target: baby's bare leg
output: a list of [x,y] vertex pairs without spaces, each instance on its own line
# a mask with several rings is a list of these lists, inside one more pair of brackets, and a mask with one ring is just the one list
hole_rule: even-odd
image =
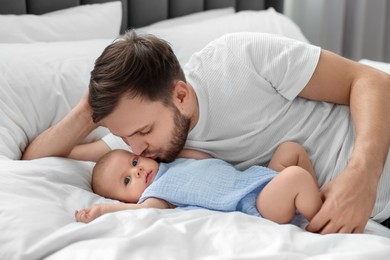
[[292,220],[297,209],[309,222],[313,216],[318,212],[322,204],[321,197],[317,185],[309,172],[298,166],[290,166],[279,173],[274,179],[270,181],[257,197],[256,206],[262,216],[275,222],[281,224],[285,224]]
[[297,143],[291,141],[287,141],[279,145],[272,157],[268,167],[276,171],[280,172],[286,168],[290,166],[299,166],[303,168],[307,171],[312,174],[313,178],[317,181],[316,175],[308,154],[303,146]]

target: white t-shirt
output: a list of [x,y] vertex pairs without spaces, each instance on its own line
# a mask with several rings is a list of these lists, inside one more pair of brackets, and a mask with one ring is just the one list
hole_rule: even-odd
[[[199,121],[189,134],[186,147],[199,149],[231,163],[241,170],[255,164],[266,166],[279,143],[290,140],[298,142],[305,147],[313,163],[320,186],[338,175],[345,167],[353,147],[355,133],[348,107],[324,102],[311,101],[296,97],[309,81],[317,65],[321,51],[319,47],[276,35],[260,33],[235,33],[226,35],[210,43],[201,51],[193,55],[184,69],[187,79],[197,94],[200,112]],[[373,214],[380,222],[390,215],[390,205],[383,211],[390,197],[390,172],[385,178],[383,174]],[[113,136],[104,139],[111,148],[121,148],[113,145]],[[388,162],[386,172],[390,171]]]

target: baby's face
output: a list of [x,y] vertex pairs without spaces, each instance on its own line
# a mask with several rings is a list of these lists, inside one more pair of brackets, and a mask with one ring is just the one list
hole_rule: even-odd
[[144,157],[141,157],[125,151],[120,151],[112,157],[108,163],[107,169],[109,169],[105,182],[109,182],[104,184],[112,189],[110,197],[124,202],[133,203],[137,202],[146,188],[153,182],[159,169],[159,165],[155,160]]

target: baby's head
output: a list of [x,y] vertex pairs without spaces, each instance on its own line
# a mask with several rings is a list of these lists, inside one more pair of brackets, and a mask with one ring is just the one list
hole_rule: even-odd
[[143,192],[153,181],[158,171],[159,165],[155,160],[139,156],[124,150],[113,150],[102,157],[96,164],[93,170],[92,179],[92,188],[95,193],[104,197],[113,199],[128,203],[137,203]]

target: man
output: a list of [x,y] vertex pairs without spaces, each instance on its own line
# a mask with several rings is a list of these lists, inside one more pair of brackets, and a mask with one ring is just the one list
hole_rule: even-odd
[[238,168],[243,169],[255,164],[267,164],[273,152],[280,143],[289,140],[298,142],[308,150],[316,172],[324,201],[322,208],[309,223],[307,230],[324,234],[337,232],[342,233],[362,232],[369,218],[383,223],[390,215],[389,193],[390,181],[390,168],[388,154],[390,143],[390,75],[349,60],[315,46],[274,35],[250,33],[230,34],[212,42],[200,52],[193,56],[183,72],[169,45],[164,41],[152,36],[139,36],[130,31],[124,38],[108,46],[96,62],[91,77],[89,94],[60,122],[37,137],[25,151],[23,158],[28,159],[46,156],[68,156],[72,158],[95,161],[111,149],[121,147],[113,135],[91,144],[77,145],[98,125],[104,126],[128,144],[134,153],[163,161],[171,161],[178,156],[196,157],[195,151],[182,151],[183,147],[205,152],[234,164]]

